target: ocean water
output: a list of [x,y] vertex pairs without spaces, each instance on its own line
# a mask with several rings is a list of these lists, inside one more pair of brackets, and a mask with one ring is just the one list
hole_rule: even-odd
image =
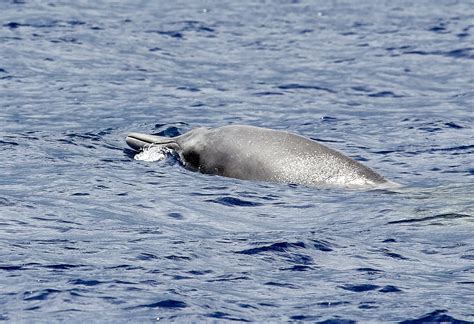
[[[474,130],[474,1],[462,1],[297,1],[67,1],[1,0],[0,5],[0,320],[11,322],[223,322],[227,321],[348,323],[355,322],[474,322]],[[230,124],[246,124],[294,132],[317,140],[356,159],[405,187],[392,191],[331,189],[238,180],[189,172],[171,157],[155,162],[136,160],[123,139],[129,131],[175,136],[198,126],[216,127]]]

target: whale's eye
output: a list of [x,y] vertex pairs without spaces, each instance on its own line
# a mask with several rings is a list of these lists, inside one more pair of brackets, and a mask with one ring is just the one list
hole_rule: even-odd
[[190,165],[195,168],[199,168],[200,162],[200,158],[199,154],[195,151],[191,150],[191,151],[184,152],[183,156],[186,163]]

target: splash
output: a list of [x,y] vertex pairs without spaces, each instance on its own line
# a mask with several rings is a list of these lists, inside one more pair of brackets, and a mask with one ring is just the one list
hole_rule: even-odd
[[160,161],[165,159],[167,155],[171,153],[173,151],[168,148],[161,145],[155,145],[151,145],[145,146],[141,152],[137,153],[134,157],[135,161],[136,160],[151,162]]

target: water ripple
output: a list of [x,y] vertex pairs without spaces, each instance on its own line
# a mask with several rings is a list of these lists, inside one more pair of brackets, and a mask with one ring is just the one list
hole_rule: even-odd
[[[357,322],[472,322],[474,318],[467,296],[472,295],[474,242],[472,232],[473,210],[472,75],[474,6],[468,1],[296,1],[253,2],[249,1],[115,1],[113,6],[101,1],[50,2],[13,0],[2,2],[0,81],[0,287],[0,319],[13,323],[82,321],[87,322],[198,322],[215,321],[352,323]],[[405,186],[391,192],[317,188],[236,180],[193,173],[179,166],[175,157],[153,162],[134,160],[135,152],[126,148],[125,136],[133,131],[172,137],[181,135],[195,127],[217,127],[232,124],[248,124],[293,132],[325,143]],[[235,145],[246,145],[234,137]]]

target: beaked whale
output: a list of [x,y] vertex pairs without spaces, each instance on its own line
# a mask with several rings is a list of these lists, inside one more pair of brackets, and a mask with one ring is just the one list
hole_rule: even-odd
[[140,151],[151,145],[170,149],[176,153],[185,168],[203,173],[247,180],[267,181],[315,186],[365,187],[390,188],[398,185],[369,168],[333,149],[327,147],[315,141],[289,132],[244,125],[230,125],[211,129],[202,127],[194,129],[182,135],[175,137],[166,137],[136,133],[130,133],[126,139],[127,144],[136,151]]

